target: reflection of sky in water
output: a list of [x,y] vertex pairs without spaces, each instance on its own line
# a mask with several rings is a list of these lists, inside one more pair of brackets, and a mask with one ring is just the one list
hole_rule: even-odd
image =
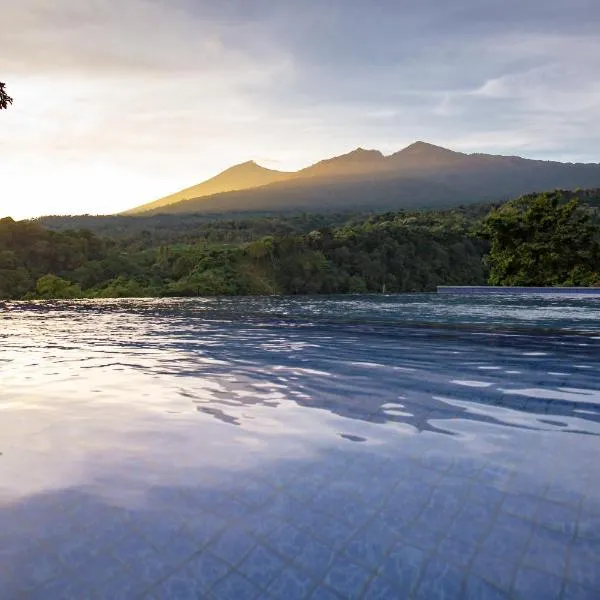
[[[86,589],[103,585],[110,591],[129,585],[165,598],[178,586],[201,585],[188,572],[199,547],[210,542],[210,554],[230,566],[214,581],[202,583],[217,597],[233,597],[247,583],[274,597],[308,597],[319,590],[347,598],[360,589],[373,595],[388,588],[399,598],[401,583],[414,575],[417,596],[435,597],[438,584],[455,598],[487,587],[521,596],[543,576],[551,598],[553,589],[600,591],[596,556],[600,541],[600,379],[600,312],[591,298],[453,298],[417,295],[346,299],[250,299],[107,301],[72,303],[5,304],[0,317],[0,538],[10,539],[12,551],[0,552],[0,573],[5,572],[7,590],[17,588],[30,561],[41,567],[28,575],[31,588],[45,593],[62,580]],[[116,568],[97,582],[85,579],[95,559],[64,555],[76,531]],[[273,553],[272,581],[253,580],[246,562],[256,553],[264,567],[269,562],[262,552]],[[132,573],[145,559],[142,545],[147,544],[162,562],[156,572]],[[382,540],[395,523],[394,545],[403,547],[395,564],[396,577],[384,568],[394,551]],[[368,549],[360,535],[381,518],[380,547]],[[130,528],[140,547],[123,559],[123,532]],[[187,540],[191,546],[171,561],[166,552],[175,539]],[[508,576],[486,567],[501,547]],[[289,525],[308,536],[314,556],[284,528]],[[398,574],[420,553],[418,575]],[[336,553],[330,562],[317,556],[320,542]],[[102,529],[112,520],[128,523],[112,532]],[[492,508],[481,523],[480,501]],[[566,549],[581,560],[560,561]],[[263,531],[271,518],[280,534]],[[209,525],[201,525],[198,511],[210,515]],[[306,594],[296,596],[290,590],[306,584]],[[245,554],[240,547],[247,536],[253,540]],[[340,589],[350,576],[352,591]],[[436,569],[455,575],[438,578]],[[314,572],[322,562],[328,572]],[[338,523],[328,540],[325,532]]]

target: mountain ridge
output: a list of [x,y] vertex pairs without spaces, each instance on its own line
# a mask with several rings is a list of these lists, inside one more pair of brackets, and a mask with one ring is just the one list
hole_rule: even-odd
[[270,170],[251,160],[235,165],[204,182],[122,213],[126,215],[145,215],[161,213],[220,212],[300,209],[309,210],[368,207],[373,208],[428,208],[463,203],[502,200],[519,195],[558,188],[567,189],[600,187],[600,163],[565,163],[512,156],[477,153],[467,154],[418,140],[403,149],[386,156],[378,150],[359,147],[347,153],[322,160],[294,172]]

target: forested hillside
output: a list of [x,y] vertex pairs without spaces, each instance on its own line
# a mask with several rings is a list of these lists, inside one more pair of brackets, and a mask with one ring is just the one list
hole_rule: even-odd
[[[239,294],[300,294],[434,291],[437,285],[481,285],[489,282],[496,285],[596,285],[600,283],[600,190],[572,191],[526,196],[502,205],[479,205],[444,211],[390,212],[381,215],[339,214],[259,216],[236,219],[155,217],[137,222],[135,217],[115,217],[101,222],[102,237],[86,229],[52,231],[35,222],[0,219],[0,298],[51,298],[226,295]],[[91,217],[81,217],[71,223],[82,225]]]
[[397,212],[377,216],[343,215],[318,216],[264,217],[203,222],[191,229],[174,226],[163,231],[143,229],[138,235],[122,232],[111,239],[100,237],[86,230],[57,232],[48,230],[33,222],[0,221],[0,296],[6,298],[96,296],[127,296],[302,293],[392,292],[432,290],[439,284],[481,283],[485,282],[485,269],[481,259],[488,244],[469,235],[475,219],[471,210],[457,209],[453,211],[420,213]]

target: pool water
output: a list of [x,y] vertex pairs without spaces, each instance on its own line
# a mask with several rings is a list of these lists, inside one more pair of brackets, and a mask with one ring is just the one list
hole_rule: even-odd
[[294,599],[515,598],[548,600],[599,599],[600,591],[600,306],[598,298],[403,295],[314,298],[256,298],[0,303],[0,599]]

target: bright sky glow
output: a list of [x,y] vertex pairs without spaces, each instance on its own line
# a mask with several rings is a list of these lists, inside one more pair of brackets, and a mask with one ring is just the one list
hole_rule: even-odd
[[267,167],[291,170],[360,146],[391,153],[418,139],[468,152],[480,151],[568,161],[600,162],[600,4],[595,0],[421,0],[288,0],[280,2],[265,0],[0,0],[0,79],[16,102],[0,115],[0,215],[20,218],[45,214],[110,213],[133,207],[199,182],[236,163],[252,159]]

